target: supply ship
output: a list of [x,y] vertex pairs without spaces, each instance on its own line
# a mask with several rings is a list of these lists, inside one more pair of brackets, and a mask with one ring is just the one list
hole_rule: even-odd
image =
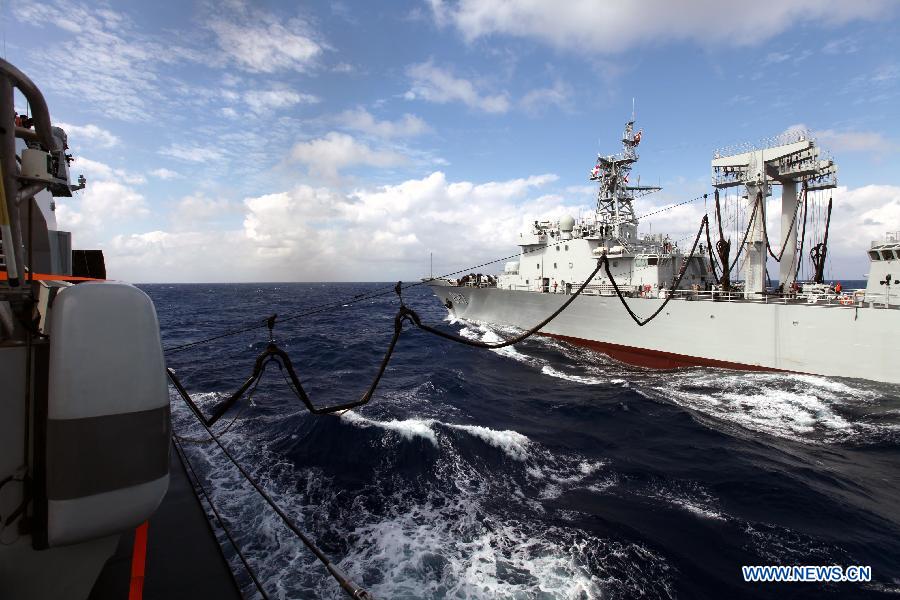
[[[824,282],[829,232],[832,228],[829,190],[837,186],[836,167],[808,132],[791,133],[751,146],[716,152],[711,162],[713,192],[696,199],[707,203],[707,214],[690,247],[662,233],[640,234],[634,201],[661,188],[629,183],[642,135],[631,119],[624,128],[621,153],[598,157],[589,177],[597,186],[596,208],[588,218],[563,217],[557,221],[537,221],[519,236],[520,255],[496,277],[472,273],[458,279],[427,279],[429,285],[454,318],[528,329],[562,306],[578,288],[582,293],[540,333],[593,348],[625,363],[663,369],[700,365],[738,369],[784,371],[900,383],[894,359],[900,350],[900,233],[890,233],[867,249],[870,265],[865,289],[849,290]],[[779,187],[781,194],[781,239],[771,242],[766,220],[766,200]],[[767,258],[779,264],[778,285],[768,285]],[[808,250],[810,279],[800,281]],[[605,270],[597,268],[598,261],[605,261]]]

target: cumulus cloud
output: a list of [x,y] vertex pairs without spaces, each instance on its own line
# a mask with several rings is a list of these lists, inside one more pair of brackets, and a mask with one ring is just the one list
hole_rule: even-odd
[[347,167],[358,165],[380,167],[388,167],[403,164],[407,158],[393,151],[384,149],[375,149],[349,135],[336,132],[330,132],[324,137],[296,144],[291,151],[291,158],[295,161],[307,165],[311,174],[332,179],[337,178],[339,171]]
[[471,108],[488,113],[506,113],[510,107],[510,102],[506,94],[483,94],[478,91],[475,84],[469,80],[455,76],[447,70],[436,66],[429,61],[424,63],[416,64],[409,67],[407,73],[411,81],[411,89],[404,95],[408,99],[421,99],[431,102],[442,104],[453,102],[461,102]]
[[84,157],[76,157],[71,166],[72,172],[84,174],[88,178],[108,180],[116,180],[128,184],[144,184],[146,181],[143,175],[130,173],[122,169],[112,167],[104,163]]
[[101,148],[109,148],[119,144],[119,138],[107,130],[93,124],[88,124],[82,126],[61,122],[55,124],[64,129],[68,136],[68,142],[71,147],[78,147],[86,142],[91,145]]
[[233,203],[223,198],[210,198],[202,193],[195,193],[182,198],[170,214],[170,218],[176,230],[188,230],[198,227],[209,227],[235,213],[238,209]]
[[341,127],[381,138],[400,138],[413,137],[429,131],[428,125],[420,117],[407,113],[395,121],[387,120],[378,120],[364,108],[356,108],[356,109],[344,111],[337,116],[335,120]]
[[640,44],[687,40],[703,45],[711,44],[748,45],[757,43],[785,31],[795,23],[820,22],[834,26],[856,19],[875,19],[893,10],[890,0],[861,0],[857,2],[838,0],[798,0],[791,2],[768,0],[727,6],[716,0],[697,0],[690,2],[672,2],[668,0],[648,0],[601,5],[593,0],[575,0],[562,4],[530,0],[515,2],[503,0],[428,0],[434,19],[441,25],[451,24],[469,41],[497,34],[535,39],[554,47],[580,51],[591,50],[603,53],[620,53]]
[[111,223],[116,223],[146,217],[149,213],[144,196],[131,187],[117,181],[97,181],[89,184],[84,191],[78,193],[72,198],[58,201],[56,212],[57,225],[61,230],[71,231],[77,247],[90,247],[102,244],[104,236],[104,228]]
[[437,269],[454,270],[512,251],[519,231],[534,219],[578,212],[559,196],[541,192],[556,180],[556,175],[540,175],[494,182],[451,181],[440,171],[419,179],[344,194],[325,187],[301,185],[287,191],[246,198],[242,204],[243,218],[240,228],[212,231],[158,231],[113,237],[107,251],[111,273],[127,272],[132,280],[149,281],[162,279],[192,281],[370,280],[420,276],[423,257],[433,250]]

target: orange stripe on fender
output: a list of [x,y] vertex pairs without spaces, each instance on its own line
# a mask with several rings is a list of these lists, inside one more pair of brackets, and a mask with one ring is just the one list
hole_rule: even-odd
[[133,548],[130,587],[128,600],[142,600],[143,586],[145,575],[145,565],[146,559],[148,530],[149,522],[146,521],[136,528]]

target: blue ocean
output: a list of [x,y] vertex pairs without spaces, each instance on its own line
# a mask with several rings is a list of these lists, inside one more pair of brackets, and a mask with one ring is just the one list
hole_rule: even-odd
[[[795,374],[739,372],[707,368],[655,371],[624,365],[596,352],[537,335],[514,347],[493,351],[461,346],[407,326],[376,395],[368,405],[339,416],[314,416],[306,411],[277,368],[270,367],[259,386],[216,425],[226,446],[333,561],[377,598],[591,599],[596,598],[897,598],[900,590],[900,386]],[[261,321],[270,314],[297,315],[327,303],[334,307],[275,325],[274,339],[287,351],[312,401],[321,406],[353,401],[370,385],[391,335],[398,302],[392,294],[358,301],[389,283],[141,285],[156,303],[165,346],[172,347]],[[174,428],[188,456],[271,598],[343,598],[344,592],[203,434],[194,417],[172,392]],[[207,413],[249,377],[256,357],[266,347],[268,331],[259,328],[167,355],[168,364]],[[870,583],[744,583],[742,565],[866,565],[873,571]],[[406,289],[403,299],[428,322],[477,340],[497,341],[516,332],[472,322],[453,322],[425,285]],[[222,544],[248,599],[258,593],[225,538]],[[846,360],[866,360],[845,347]]]

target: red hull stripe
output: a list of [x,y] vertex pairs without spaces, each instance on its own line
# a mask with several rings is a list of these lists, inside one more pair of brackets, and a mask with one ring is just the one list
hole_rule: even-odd
[[591,348],[599,351],[619,361],[634,365],[658,369],[671,369],[692,366],[706,366],[739,370],[762,371],[783,371],[785,370],[755,365],[750,365],[728,361],[698,357],[662,351],[634,347],[611,343],[553,334],[542,334],[574,344]]

